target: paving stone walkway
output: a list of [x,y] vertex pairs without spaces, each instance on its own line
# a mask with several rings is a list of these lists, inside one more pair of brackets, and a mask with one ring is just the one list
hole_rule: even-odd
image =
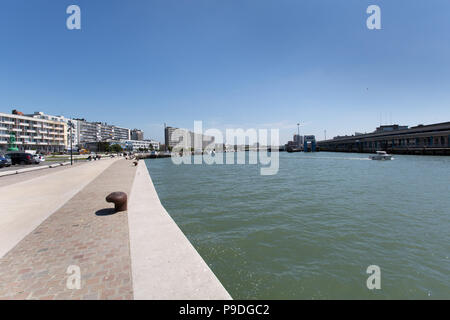
[[[130,193],[136,170],[131,161],[117,160],[89,184],[21,241],[0,260],[0,299],[133,299],[127,211],[111,215],[112,204],[106,203],[105,198],[110,192],[119,191]],[[67,289],[67,280],[74,275],[67,273],[69,266],[79,266],[81,274],[81,289]]]

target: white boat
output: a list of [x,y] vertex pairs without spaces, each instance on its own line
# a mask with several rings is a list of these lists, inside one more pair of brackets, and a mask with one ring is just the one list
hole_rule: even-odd
[[393,160],[393,159],[392,155],[387,154],[385,151],[376,151],[377,154],[369,157],[369,159],[374,160]]

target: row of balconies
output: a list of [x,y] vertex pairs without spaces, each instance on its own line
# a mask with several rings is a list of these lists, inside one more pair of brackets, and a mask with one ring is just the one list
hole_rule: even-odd
[[[35,127],[39,127],[49,129],[64,130],[63,126],[52,126],[47,124],[39,123],[33,123],[19,122],[18,125],[21,126],[28,127],[32,126]],[[16,125],[16,121],[2,120],[0,123],[3,124]]]
[[[41,133],[57,135],[64,135],[64,133],[56,132],[56,131],[38,130],[40,134]],[[5,127],[0,127],[0,130],[8,130],[16,132],[23,132],[23,130],[18,128],[15,128],[9,129]],[[34,133],[37,131],[35,130],[31,130],[27,129],[26,132],[30,133]]]
[[[65,146],[65,144],[63,143],[58,143],[40,142],[27,141],[21,142],[23,141],[17,141],[16,144],[19,145],[48,145],[61,146]],[[10,143],[6,140],[0,140],[0,144],[7,144]]]
[[[52,136],[46,135],[29,135],[25,134],[30,132],[28,132],[21,134],[17,137],[22,138],[29,138],[40,139],[43,137],[45,138],[43,139],[59,140],[63,140],[65,136],[64,134],[53,134]],[[10,135],[7,133],[2,133],[1,136],[5,136],[9,137]],[[45,132],[39,132],[45,134],[47,133]]]

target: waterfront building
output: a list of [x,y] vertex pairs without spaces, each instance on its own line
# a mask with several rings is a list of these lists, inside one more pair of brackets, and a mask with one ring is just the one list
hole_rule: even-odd
[[382,150],[392,153],[403,154],[423,154],[450,155],[450,122],[446,122],[428,125],[420,125],[413,127],[395,125],[381,126],[371,133],[351,136],[338,136],[329,140],[319,141],[318,145],[321,151],[354,152],[366,152],[374,153],[375,151]]
[[[400,130],[407,130],[408,128],[408,126],[403,126],[395,124],[393,125],[380,125],[380,127],[377,127],[375,131],[377,133],[386,132],[390,132]],[[358,134],[354,133],[356,134],[354,135],[358,135]]]
[[[192,132],[186,129],[182,129],[173,127],[165,127],[165,146],[169,149],[173,148],[181,142],[182,142],[184,136],[187,136],[189,140],[186,144],[189,148],[193,148],[197,145],[201,145],[201,148],[204,149],[210,144],[214,143],[215,139],[213,136],[209,136]],[[177,131],[180,134],[175,134],[177,129],[181,131]]]
[[63,152],[67,145],[68,140],[67,133],[67,123],[60,117],[52,117],[44,115],[28,116],[16,111],[16,114],[10,114],[0,113],[0,150],[6,151],[11,133],[15,133],[17,147],[21,151],[30,150],[34,150],[38,152]]
[[118,140],[130,140],[131,138],[131,133],[130,135],[131,130],[129,128],[125,128],[116,126],[112,126],[113,132],[113,139]]
[[97,124],[98,124],[100,132],[100,141],[104,141],[109,139],[116,140],[129,140],[130,138],[130,129],[126,128],[119,127],[105,123],[98,122]]
[[176,137],[175,137],[174,133],[178,128],[171,127],[169,126],[170,127],[165,127],[165,145],[167,149],[168,149],[172,148],[179,143],[180,138]]
[[121,140],[119,141],[110,141],[110,145],[117,144],[118,144],[126,151],[138,152],[144,150],[153,150],[158,151],[160,148],[159,142],[151,140]]
[[144,132],[141,130],[137,129],[133,129],[132,131],[131,129],[131,140],[144,140]]
[[[72,140],[72,145],[73,147],[77,146],[79,142],[78,125],[77,121],[73,121],[70,119],[59,115],[57,116],[45,114],[42,112],[35,112],[32,114],[26,114],[25,116],[31,117],[33,118],[49,120],[54,121],[58,121],[66,123],[67,127],[67,142],[66,149],[70,150],[70,140]],[[73,127],[71,131],[67,122],[72,121]]]
[[[35,112],[32,114],[24,114],[18,110],[13,110],[14,114],[4,114],[9,117],[16,116],[26,117],[28,119],[36,119],[50,121],[53,123],[64,123],[66,130],[66,137],[63,138],[64,147],[58,145],[58,148],[54,147],[48,148],[51,152],[56,151],[61,152],[65,150],[70,150],[70,142],[72,139],[72,146],[74,150],[87,147],[91,147],[96,144],[94,143],[114,140],[118,141],[131,139],[131,131],[129,128],[125,128],[100,122],[91,122],[78,118],[72,119],[61,116],[48,115],[42,112]],[[0,145],[5,145],[9,138],[9,132],[2,128],[1,135]],[[20,136],[17,136],[18,145],[24,142]],[[25,139],[25,145],[34,145]],[[143,131],[134,128],[135,131],[141,133],[143,137]],[[153,145],[159,147],[159,143],[152,141]],[[69,130],[69,120],[72,124],[72,130]],[[18,132],[19,128],[14,128],[13,132]],[[47,148],[38,148],[46,152]],[[2,127],[3,128],[10,129],[10,126]],[[44,142],[39,141],[38,144],[39,145]],[[35,141],[32,137],[31,142]],[[52,140],[46,139],[53,143]],[[29,133],[33,133],[32,131],[28,131]]]
[[294,134],[293,139],[293,141],[287,141],[289,142],[285,145],[285,149],[295,149],[302,148],[303,146],[304,141],[304,137],[300,135],[296,134]]
[[78,143],[79,147],[85,147],[89,144],[96,142],[100,142],[110,140],[130,140],[130,129],[106,124],[108,123],[94,122],[89,122],[84,119],[75,119],[72,121],[76,123],[78,138]]
[[304,141],[304,137],[300,135],[296,134],[294,134],[293,138],[293,142],[298,146],[296,147],[300,147],[302,146]]
[[104,124],[100,123],[100,140],[114,139],[114,130],[113,126],[107,125],[105,122]]
[[96,122],[89,122],[83,119],[73,119],[75,120],[73,121],[77,123],[78,145],[80,147],[84,147],[88,143],[96,142],[101,141],[101,127],[100,123]]

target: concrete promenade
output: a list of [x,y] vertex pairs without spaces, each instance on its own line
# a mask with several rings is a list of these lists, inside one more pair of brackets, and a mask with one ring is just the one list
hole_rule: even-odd
[[50,173],[46,175],[41,175],[33,179],[25,179],[18,183],[14,183],[9,179],[10,183],[2,184],[0,188],[0,202],[2,205],[2,211],[0,215],[0,257],[10,250],[22,239],[65,203],[81,190],[87,185],[109,166],[113,163],[114,160],[106,160],[101,162],[89,163],[83,164],[70,169]]
[[[105,202],[105,196],[114,191],[123,191],[129,194],[136,169],[130,161],[120,160],[93,163],[93,167],[105,169],[96,178],[29,234],[0,260],[0,299],[132,299],[132,293],[127,212],[112,214],[111,205]],[[69,289],[66,284],[70,274],[66,274],[69,266],[79,266],[81,285],[80,289]],[[91,167],[78,166],[91,173]]]
[[[144,162],[140,161],[138,167],[123,159],[109,159],[85,164],[46,174],[31,172],[23,175],[19,181],[0,188],[0,199],[6,206],[0,215],[0,299],[227,299],[231,298],[215,276],[162,206],[154,188]],[[125,191],[129,196],[128,211],[113,214],[112,205],[105,202],[105,196],[113,191]],[[76,266],[80,268],[81,289],[71,289],[67,287],[67,281],[71,275],[68,271],[69,266]]]

